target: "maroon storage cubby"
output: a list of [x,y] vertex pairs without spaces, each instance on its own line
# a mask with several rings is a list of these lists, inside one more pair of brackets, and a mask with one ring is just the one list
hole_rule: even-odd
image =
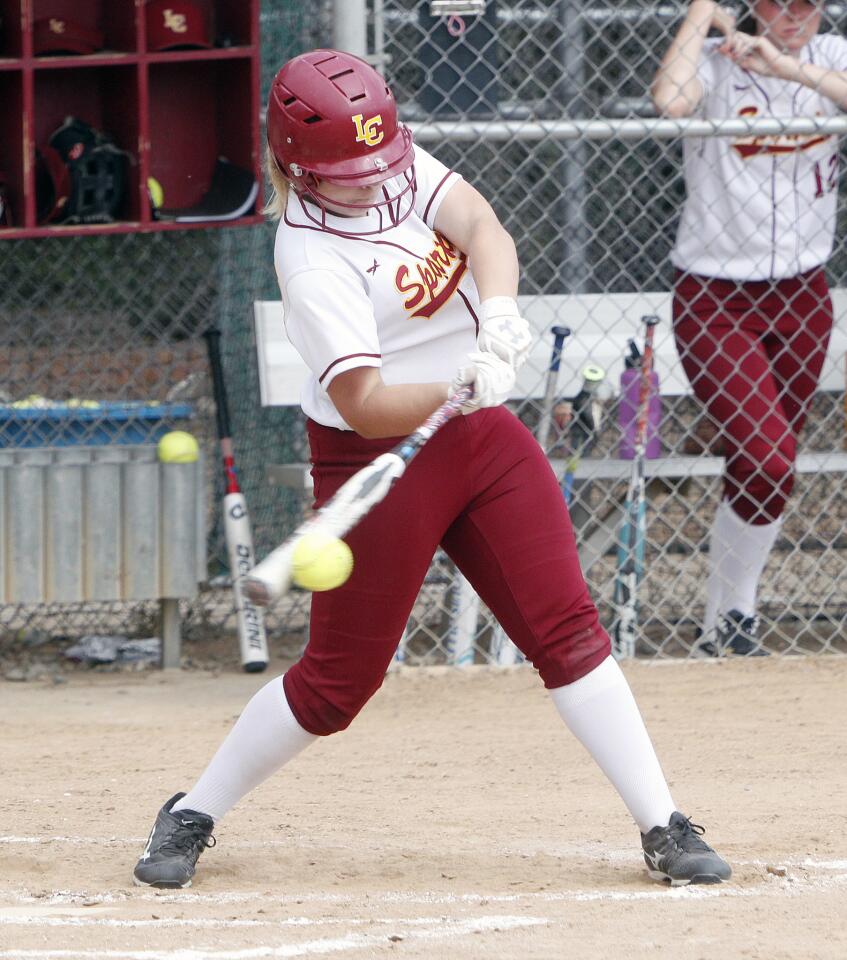
[[[244,119],[240,116],[244,103],[248,102],[252,81],[250,64],[242,59],[212,61],[153,63],[149,70],[149,117],[150,173],[163,187],[165,208],[187,207],[199,201],[209,187],[217,158],[222,155],[238,166],[251,167],[253,145],[245,130]],[[173,98],[172,91],[180,90],[179,99]]]
[[0,0],[0,61],[7,59],[19,59],[23,52],[22,44],[21,7],[20,0]]
[[[196,206],[208,189],[221,156],[261,184],[259,132],[259,0],[176,0],[147,11],[147,0],[0,0],[0,102],[5,107],[0,122],[0,173],[11,224],[0,221],[0,239],[28,237],[196,228],[260,222],[261,196],[237,219],[208,219],[184,223],[175,218],[182,209]],[[70,115],[109,135],[127,156],[128,188],[115,222],[90,224],[38,223],[35,155]],[[160,184],[169,218],[159,220],[150,201],[148,178]],[[92,48],[90,52],[74,52],[74,48]],[[153,34],[148,37],[148,11]]]
[[[3,213],[0,217],[0,236],[22,222],[25,204],[23,187],[24,173],[23,157],[24,123],[22,88],[22,80],[19,72],[0,69],[0,101],[4,106],[4,114],[0,120],[0,187],[3,193],[2,201]],[[4,226],[8,221],[13,227]]]

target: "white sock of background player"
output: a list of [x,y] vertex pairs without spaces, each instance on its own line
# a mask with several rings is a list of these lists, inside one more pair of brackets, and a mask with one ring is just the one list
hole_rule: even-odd
[[551,698],[567,726],[588,751],[620,795],[642,833],[646,833],[655,826],[667,826],[670,816],[676,809],[656,754],[629,686],[617,662],[610,656],[591,672],[573,683],[549,691]]
[[270,776],[317,738],[302,728],[294,717],[286,698],[281,676],[270,681],[254,695],[196,783],[185,797],[175,803],[172,810],[188,809],[203,813],[217,821],[240,799]]
[[759,580],[781,526],[781,519],[768,524],[756,525],[745,522],[732,508],[727,500],[722,500],[716,512],[709,538],[710,568],[703,628],[705,638],[712,638],[718,616],[736,609],[747,617],[755,614]]

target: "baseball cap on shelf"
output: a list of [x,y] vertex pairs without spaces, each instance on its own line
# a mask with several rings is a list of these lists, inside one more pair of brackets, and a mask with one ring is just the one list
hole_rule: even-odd
[[202,9],[190,0],[150,0],[145,7],[147,40],[147,49],[154,52],[184,48],[211,48],[209,34]]
[[87,55],[102,49],[104,40],[103,34],[97,30],[88,28],[72,20],[57,16],[38,18],[33,25],[33,51],[36,56],[48,54],[76,54]]

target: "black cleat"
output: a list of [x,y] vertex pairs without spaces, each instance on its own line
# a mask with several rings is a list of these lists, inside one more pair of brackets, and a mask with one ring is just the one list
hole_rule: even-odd
[[711,657],[728,656],[768,656],[769,652],[762,647],[758,639],[760,621],[757,615],[746,616],[738,610],[733,610],[719,617],[714,639],[701,642],[696,649],[699,654]]
[[656,827],[641,836],[643,852],[649,875],[653,880],[670,881],[671,886],[679,886],[694,883],[712,884],[728,880],[731,875],[731,867],[700,838],[705,829],[693,823],[678,811],[672,814],[667,827]]
[[169,800],[158,813],[143,853],[134,870],[134,882],[138,885],[148,885],[160,888],[181,888],[190,886],[198,858],[204,849],[216,845],[212,832],[215,823],[212,818],[204,814],[190,810],[170,811],[174,804],[186,794],[178,793]]

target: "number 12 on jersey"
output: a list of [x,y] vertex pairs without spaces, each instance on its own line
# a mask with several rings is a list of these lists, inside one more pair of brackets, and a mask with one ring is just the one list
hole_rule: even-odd
[[815,194],[815,199],[821,198],[827,193],[834,191],[837,187],[838,175],[838,154],[832,154],[827,161],[816,161],[813,167],[816,187]]

